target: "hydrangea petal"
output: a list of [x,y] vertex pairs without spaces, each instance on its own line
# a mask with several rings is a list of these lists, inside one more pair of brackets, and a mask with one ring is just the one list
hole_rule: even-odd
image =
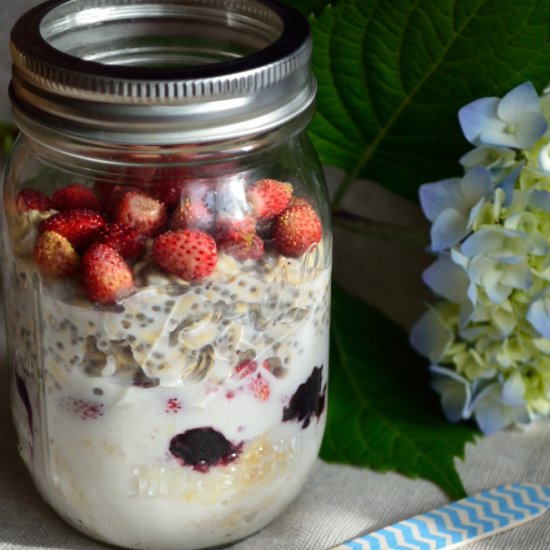
[[469,236],[462,244],[460,250],[466,257],[471,258],[482,254],[486,254],[502,248],[504,242],[505,236],[501,228],[493,227],[483,227],[478,231]]
[[467,219],[462,213],[457,210],[449,208],[441,213],[433,223],[430,231],[431,239],[431,246],[433,251],[439,252],[454,245],[468,234]]
[[481,255],[478,255],[471,260],[468,267],[468,272],[472,280],[478,284],[482,284],[484,277],[486,277],[488,273],[493,273],[500,279],[500,274],[495,270],[496,262],[491,259]]
[[534,245],[523,232],[504,228],[497,226],[487,226],[481,228],[470,236],[461,246],[461,252],[469,258],[484,254],[497,261],[507,263],[517,263],[523,260],[524,256],[533,250]]
[[524,423],[529,421],[529,416],[525,407],[512,407],[502,402],[502,390],[499,383],[494,383],[484,388],[474,400],[472,406],[476,420],[482,432],[488,435],[498,431],[516,422]]
[[549,339],[550,337],[550,302],[546,297],[541,297],[530,305],[527,312],[526,318],[531,325],[535,328],[542,337]]
[[[478,293],[477,292],[477,287],[475,283],[471,282],[468,287],[467,291],[467,295],[470,301],[473,305],[477,304]],[[472,312],[474,311],[470,312],[470,316],[475,312]],[[462,321],[463,320],[461,316],[461,323]]]
[[423,272],[423,279],[426,285],[436,294],[454,303],[460,303],[464,301],[468,285],[468,278],[463,268],[453,262],[450,256],[446,254],[443,254]]
[[516,154],[512,149],[504,147],[499,147],[481,146],[472,150],[460,157],[459,162],[465,169],[469,169],[480,166],[486,167],[487,169],[500,168],[504,168],[510,166],[514,163]]
[[507,228],[515,230],[527,235],[529,239],[532,249],[527,251],[534,255],[546,256],[548,250],[548,246],[546,238],[538,229],[540,221],[540,216],[537,216],[531,212],[519,211],[509,216],[505,221],[504,226]]
[[503,202],[503,206],[508,207],[511,205],[514,197],[515,184],[525,164],[522,160],[522,162],[517,163],[514,169],[509,172],[497,185],[498,189],[495,192],[496,194],[499,188],[504,191],[505,195],[505,199]]
[[494,189],[492,179],[489,171],[483,167],[477,167],[468,171],[462,179],[460,184],[460,188],[463,196],[468,205],[473,205],[483,198],[487,198],[492,195]]
[[547,122],[541,114],[533,112],[534,113],[524,113],[521,119],[517,123],[515,130],[515,138],[519,147],[523,149],[531,149],[537,140],[544,135],[548,127]]
[[488,121],[497,117],[497,110],[499,99],[495,97],[488,97],[479,99],[471,102],[460,109],[458,115],[459,121],[463,134],[469,142],[475,145],[480,145],[479,138],[482,133],[485,129]]
[[487,124],[479,136],[478,140],[480,144],[497,146],[512,147],[518,147],[518,145],[514,134],[506,123],[501,121],[492,121]]
[[412,347],[420,354],[426,357],[433,363],[438,363],[448,347],[450,346],[453,340],[453,334],[436,310],[430,308],[424,314],[416,323],[413,327],[410,334],[410,342]]
[[435,182],[421,185],[419,189],[419,196],[422,209],[426,217],[432,222],[445,210],[449,208],[462,209],[465,207],[460,187],[460,178],[451,178]]
[[521,121],[525,115],[531,112],[540,113],[542,115],[539,104],[539,97],[534,85],[530,82],[524,82],[506,93],[498,103],[497,110],[498,117],[505,121],[515,125]]
[[525,405],[525,385],[520,372],[516,371],[505,381],[502,387],[502,401],[508,405],[515,407],[520,407]]
[[513,313],[507,312],[502,309],[498,309],[497,311],[493,313],[492,318],[493,323],[499,331],[503,336],[509,336],[516,327],[518,323],[518,319]]
[[435,376],[431,384],[435,391],[440,394],[442,407],[447,418],[452,422],[456,422],[470,417],[471,389],[468,381],[453,371],[433,365],[430,369]]
[[512,265],[507,265],[505,270],[502,272],[501,283],[516,289],[526,289],[530,287],[532,283],[532,274],[531,269],[526,262],[522,262]]
[[550,173],[550,143],[540,148],[537,159],[540,169],[546,173]]
[[539,209],[550,213],[550,192],[543,190],[533,189],[529,192],[528,199],[528,205],[532,208]]
[[509,297],[512,291],[512,287],[505,285],[501,282],[501,274],[493,271],[486,274],[483,278],[484,287],[488,297],[493,304],[500,304]]
[[536,338],[531,341],[536,348],[536,349],[546,354],[550,354],[550,339],[542,338]]

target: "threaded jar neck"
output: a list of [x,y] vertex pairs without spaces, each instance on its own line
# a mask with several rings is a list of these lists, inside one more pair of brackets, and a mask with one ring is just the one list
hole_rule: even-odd
[[13,28],[11,39],[13,70],[10,90],[15,120],[24,132],[39,140],[48,134],[94,143],[133,145],[200,143],[237,138],[268,132],[288,122],[308,110],[314,99],[316,85],[310,69],[311,41],[307,21],[294,10],[269,0],[54,0],[40,5],[23,15]]

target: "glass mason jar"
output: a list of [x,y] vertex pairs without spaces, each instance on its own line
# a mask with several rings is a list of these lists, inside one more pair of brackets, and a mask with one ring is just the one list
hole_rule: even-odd
[[68,522],[91,537],[128,548],[177,549],[205,548],[243,538],[273,520],[298,493],[317,455],[324,428],[327,378],[331,241],[327,195],[318,159],[303,130],[311,118],[315,84],[310,68],[311,43],[307,22],[293,10],[268,0],[53,0],[25,13],[12,30],[13,77],[10,89],[14,118],[21,132],[6,169],[3,218],[4,278],[13,411],[23,458],[41,495]]

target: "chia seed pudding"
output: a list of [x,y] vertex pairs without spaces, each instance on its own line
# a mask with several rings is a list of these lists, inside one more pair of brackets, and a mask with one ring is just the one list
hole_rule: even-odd
[[[11,312],[7,335],[11,354],[13,411],[23,457],[41,494],[68,522],[89,536],[130,548],[179,550],[203,548],[240,539],[269,523],[298,493],[317,455],[324,428],[327,379],[330,290],[330,241],[319,238],[300,254],[284,255],[266,239],[261,256],[247,259],[218,244],[215,266],[206,276],[187,280],[158,266],[153,253],[159,232],[146,236],[143,255],[128,263],[134,285],[110,304],[92,300],[81,282],[82,273],[66,277],[45,276],[36,251],[44,223],[59,212],[20,207],[11,217],[12,246],[5,271],[6,307]],[[85,253],[79,249],[81,269]],[[167,224],[162,231],[172,233]]]

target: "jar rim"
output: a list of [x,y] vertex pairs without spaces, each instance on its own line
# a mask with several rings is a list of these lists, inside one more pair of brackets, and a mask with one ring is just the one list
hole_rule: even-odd
[[[15,119],[24,131],[34,124],[74,137],[118,143],[180,143],[209,141],[266,132],[301,114],[310,106],[317,88],[310,68],[311,38],[307,20],[292,8],[271,0],[112,0],[50,0],[30,10],[17,21],[10,34],[13,69],[10,90]],[[194,65],[156,66],[110,62],[104,63],[74,55],[48,42],[44,34],[45,22],[49,17],[52,28],[64,17],[70,22],[77,22],[85,10],[103,11],[106,18],[99,26],[92,21],[87,32],[99,31],[121,11],[127,12],[126,21],[135,25],[136,15],[143,11],[143,21],[153,20],[150,13],[162,16],[165,7],[177,28],[177,17],[193,12],[197,21],[212,25],[212,14],[226,16],[227,30],[237,14],[252,27],[255,17],[259,35],[263,31],[271,42],[262,45],[259,37],[260,47],[241,56]],[[78,30],[76,24],[57,33],[66,41],[70,33]],[[281,28],[267,28],[278,21]],[[260,20],[270,14],[271,20]],[[138,125],[143,132],[136,135]]]

